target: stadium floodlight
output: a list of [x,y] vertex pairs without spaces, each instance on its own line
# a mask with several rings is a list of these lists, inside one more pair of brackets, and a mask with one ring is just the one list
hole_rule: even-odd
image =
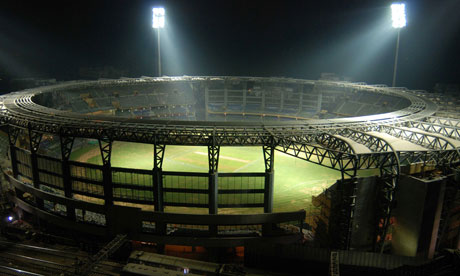
[[158,58],[158,75],[160,78],[162,74],[161,71],[161,62],[160,41],[160,29],[165,27],[165,9],[162,7],[156,7],[152,9],[153,13],[153,21],[152,28],[157,29],[157,38]]
[[402,28],[406,26],[406,22],[405,5],[404,3],[394,3],[391,5],[392,15],[392,24],[393,28]]
[[158,29],[160,28],[164,28],[165,22],[165,11],[163,7],[157,7],[153,8],[153,21],[152,28]]
[[398,29],[397,36],[396,49],[394,67],[393,74],[392,87],[395,87],[396,83],[397,64],[398,60],[399,45],[400,37],[400,29],[406,26],[406,21],[405,4],[403,3],[394,3],[391,5],[392,15],[392,27]]

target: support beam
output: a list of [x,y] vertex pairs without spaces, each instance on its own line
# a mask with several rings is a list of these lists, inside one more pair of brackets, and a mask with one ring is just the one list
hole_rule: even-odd
[[[264,159],[265,169],[266,172],[273,172],[274,170],[274,149],[275,149],[273,145],[268,145],[270,146],[265,146],[261,147],[263,148]],[[273,140],[272,138],[271,140]]]
[[386,243],[386,236],[391,223],[390,221],[392,213],[392,210],[395,206],[395,193],[398,186],[400,171],[400,167],[398,155],[396,153],[392,156],[388,156],[388,159],[380,169],[380,176],[381,184],[378,204],[379,208],[379,217],[377,222],[376,247],[376,251],[382,253],[385,251]]
[[[32,177],[34,188],[39,189],[40,189],[40,185],[39,172],[38,163],[37,152],[42,138],[42,134],[36,132],[31,129],[30,124],[29,125],[28,131],[29,137],[29,146],[31,154],[30,156],[31,160]],[[44,203],[43,199],[39,198],[36,198],[36,204],[38,208],[43,209],[44,207]]]
[[328,133],[321,133],[315,137],[316,142],[321,145],[325,147],[325,148],[337,150],[341,152],[355,154],[355,150],[353,148],[348,142],[341,138],[335,136]]
[[17,139],[18,138],[20,129],[10,126],[8,128],[9,146],[11,163],[13,175],[16,179],[18,176],[18,169],[17,160],[16,147],[15,147]]
[[361,169],[380,168],[382,188],[381,186],[379,197],[380,207],[378,216],[376,236],[376,251],[383,251],[385,247],[384,238],[390,225],[391,210],[394,206],[394,194],[398,184],[400,163],[398,154],[391,146],[388,142],[382,139],[357,130],[337,130],[337,134],[347,137],[371,149],[374,153],[357,155],[349,144],[345,141],[327,133],[323,133],[319,135],[311,137],[302,137],[296,141],[288,138],[278,138],[277,149],[278,150],[301,159],[341,171],[342,175],[342,180],[347,175],[351,177],[356,177],[356,170]]
[[341,249],[346,250],[350,249],[350,245],[353,232],[353,223],[355,208],[356,200],[357,184],[357,180],[354,176],[354,178],[342,179],[337,182],[337,187],[336,194],[338,195],[337,200],[338,202],[333,205],[336,205],[337,216],[335,224],[336,228],[332,229],[333,241],[333,247]]
[[393,147],[386,140],[369,134],[364,132],[350,129],[343,129],[339,134],[345,136],[359,143],[364,145],[373,151],[379,153],[378,158],[378,162],[375,163],[378,167],[380,171],[380,191],[378,197],[378,205],[376,226],[375,251],[382,253],[385,249],[385,241],[387,232],[390,225],[391,212],[394,207],[395,203],[394,199],[399,180],[400,170],[400,162],[399,153],[395,151]]
[[18,137],[19,136],[20,128],[17,128],[12,126],[8,126],[8,132],[9,142],[11,145],[15,145]]
[[[337,238],[335,246],[338,248],[346,250],[350,249],[351,238],[353,231],[353,222],[355,209],[357,188],[357,178],[356,180],[358,166],[358,162],[352,162],[353,170],[347,172],[343,162],[339,162],[341,173],[341,181],[338,182],[337,190],[341,196],[339,206],[339,215],[338,219],[340,228],[336,229],[337,233]],[[342,150],[347,150],[342,143],[333,142],[328,144]],[[346,174],[351,178],[344,179]],[[323,139],[328,138],[327,134]]]
[[348,200],[349,206],[349,217],[348,232],[346,248],[348,250],[350,249],[351,239],[353,232],[353,222],[355,215],[355,211],[357,192],[357,187],[358,181],[356,177],[356,176],[351,179],[350,178],[351,185],[350,183],[351,187],[350,188],[351,192],[349,196],[349,202]]
[[42,134],[31,130],[31,128],[30,127],[28,131],[29,135],[29,141],[30,149],[31,153],[37,153],[39,148],[40,143],[42,138]]
[[369,149],[374,152],[387,152],[392,151],[390,144],[383,139],[369,134],[362,131],[355,130],[353,129],[347,128],[345,129],[341,129],[337,131],[337,134],[351,139],[356,142],[365,146]]
[[264,213],[271,213],[273,210],[273,200],[274,178],[274,160],[275,154],[274,152],[275,148],[273,144],[273,139],[269,139],[271,140],[270,146],[263,146],[263,151],[265,166],[265,172],[264,195]]
[[109,165],[109,167],[111,163],[111,159],[112,145],[113,141],[109,139],[104,137],[99,139],[98,140],[103,165]]
[[[61,151],[62,165],[62,172],[64,189],[65,197],[69,198],[73,198],[72,188],[71,173],[70,169],[69,160],[73,145],[74,141],[74,137],[66,137],[61,135],[60,138]],[[66,206],[67,212],[67,217],[72,220],[75,220],[75,208],[68,206]]]
[[209,176],[209,214],[217,214],[218,212],[218,174],[217,172],[215,173],[210,173]]
[[218,165],[220,149],[220,146],[216,145],[216,141],[215,141],[213,136],[209,137],[209,139],[210,141],[208,145],[208,157],[209,173],[216,173],[218,170]]
[[456,127],[460,128],[460,121],[459,119],[444,117],[432,116],[430,116],[426,118],[426,121],[429,122],[441,125],[447,126]]
[[295,137],[275,137],[276,143],[276,150],[295,157],[304,160],[340,171],[347,175],[352,176],[357,165],[359,170],[360,166],[371,168],[368,166],[376,166],[378,160],[369,160],[374,158],[370,155],[362,155],[358,156],[350,145],[344,140],[327,133],[319,133],[321,134],[306,135]]
[[[374,126],[359,128],[362,130],[346,129],[340,129],[335,132],[365,146],[374,152],[376,152],[370,155],[359,155],[360,162],[359,169],[376,168],[380,168],[382,161],[388,160],[388,156],[383,155],[394,155],[394,150],[385,139],[378,137],[364,131],[375,131],[389,134],[401,139],[406,140],[411,139],[410,142],[421,146],[428,147],[433,150],[425,151],[411,151],[399,152],[399,164],[410,164],[422,162],[424,164],[437,165],[441,166],[445,164],[456,162],[459,158],[458,150],[453,148],[449,147],[442,137],[436,137],[437,134],[432,134],[426,133],[425,138],[420,140],[416,140],[409,138],[403,134],[401,127],[385,126]],[[428,146],[426,142],[422,141],[430,141],[431,146]],[[439,149],[438,146],[441,146],[446,149]],[[373,166],[376,164],[380,164],[377,166]]]
[[203,84],[205,85],[204,91],[205,105],[205,120],[208,121],[209,111],[209,90],[208,83]]
[[[346,168],[350,167],[351,170],[355,166],[353,162],[356,162],[356,155],[354,154],[341,152],[336,150],[329,149],[313,144],[295,141],[290,139],[280,138],[277,147],[276,145],[276,150],[280,151],[288,155],[323,166],[333,169],[341,171],[343,170],[340,168]],[[364,160],[361,164],[368,164]],[[368,155],[363,157],[368,158]]]
[[380,132],[384,132],[392,136],[400,139],[405,140],[432,150],[430,156],[435,151],[439,151],[443,152],[452,151],[452,154],[447,158],[436,158],[436,163],[441,166],[446,165],[443,163],[449,163],[450,166],[460,161],[460,154],[457,147],[456,148],[455,141],[451,138],[449,138],[437,133],[431,133],[417,128],[411,128],[388,126],[379,126],[378,129]]
[[162,171],[162,166],[164,158],[165,149],[165,145],[154,143],[154,162],[153,175],[154,203],[155,211],[162,212],[164,211],[163,198],[163,194]]
[[209,136],[208,152],[209,174],[209,185],[208,189],[209,203],[209,214],[217,214],[218,210],[218,164],[219,158],[220,146],[216,144],[214,136]]
[[104,190],[105,206],[109,206],[113,205],[113,191],[112,182],[111,161],[112,145],[113,141],[106,137],[104,137],[98,140],[103,164],[102,172],[103,174],[103,184]]
[[411,128],[388,126],[379,126],[379,131],[410,142],[427,148],[436,150],[439,149],[441,150],[456,149],[456,146],[452,143],[452,139],[450,139],[437,133],[432,133],[416,128]]
[[69,137],[61,135],[60,138],[61,154],[62,160],[69,160],[72,151],[74,140],[76,139],[73,137]]
[[[275,141],[273,137],[269,137],[267,145],[262,146],[263,151],[265,168],[264,194],[264,213],[269,213],[273,212],[273,201],[274,179],[274,164],[275,152],[274,154],[275,146]],[[262,228],[262,232],[263,236],[270,236],[274,227],[272,224],[268,223],[269,224],[263,224]]]
[[428,132],[437,133],[449,138],[451,138],[459,140],[460,138],[460,127],[454,126],[445,125],[431,122],[413,121],[407,121],[406,124],[409,127],[417,128]]

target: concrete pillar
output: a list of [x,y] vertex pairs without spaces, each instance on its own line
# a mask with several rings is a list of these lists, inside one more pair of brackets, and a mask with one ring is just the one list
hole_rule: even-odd
[[113,193],[112,178],[111,167],[110,163],[106,163],[106,164],[102,166],[103,178],[104,195],[105,203],[106,206],[112,206],[113,204]]
[[[72,186],[71,177],[70,166],[68,160],[62,160],[62,176],[64,188],[65,197],[70,198],[72,198]],[[67,206],[66,205],[67,213],[67,218],[68,218],[75,221],[76,218],[75,213],[75,208]]]
[[164,211],[163,196],[163,192],[162,173],[162,169],[160,168],[154,168],[153,171],[153,186],[154,192],[153,190],[154,196],[154,203],[155,211],[162,212]]
[[18,170],[17,159],[16,148],[15,146],[10,144],[10,155],[12,170],[14,178],[17,178],[18,176]]
[[218,212],[218,172],[214,172],[209,174],[209,188],[208,186],[209,192],[209,201],[208,199],[209,205],[209,214],[217,214]]
[[264,213],[271,213],[273,210],[273,198],[274,178],[274,173],[273,171],[269,171],[265,173],[264,193]]
[[[38,189],[39,191],[40,187],[39,172],[38,165],[38,161],[37,154],[33,152],[31,152],[30,157],[31,162],[32,176],[34,188]],[[37,207],[41,209],[43,209],[44,205],[44,203],[43,199],[39,198],[36,197],[35,199]]]
[[[9,148],[10,152],[10,158],[13,176],[17,179],[18,175],[19,175],[17,159],[16,147],[12,144],[11,143]],[[22,191],[16,188],[14,188],[15,192],[16,192],[16,196],[22,199]]]
[[[218,212],[218,173],[216,172],[212,172],[214,173],[209,173],[209,185],[208,189],[209,205],[209,214],[217,214]],[[218,225],[209,225],[209,232],[211,236],[217,236],[218,231],[217,226]]]

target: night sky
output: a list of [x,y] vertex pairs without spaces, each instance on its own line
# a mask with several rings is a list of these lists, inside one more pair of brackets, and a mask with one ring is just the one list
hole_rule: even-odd
[[[53,1],[36,1],[2,0],[0,4],[0,77],[4,83],[11,78],[35,77],[62,80],[80,79],[79,68],[110,66],[122,71],[124,76],[137,77],[144,75],[153,76],[157,74],[157,36],[152,27],[152,6],[163,5],[166,10],[166,28],[161,31],[163,71],[164,75],[206,75],[271,76],[318,79],[321,72],[329,72],[372,84],[391,84],[397,31],[391,28],[390,1],[343,0],[339,1],[196,1],[192,0],[148,1],[99,1],[95,0]],[[412,0],[406,2],[408,26],[401,31],[397,84],[412,89],[432,89],[435,83],[460,83],[460,0]]]

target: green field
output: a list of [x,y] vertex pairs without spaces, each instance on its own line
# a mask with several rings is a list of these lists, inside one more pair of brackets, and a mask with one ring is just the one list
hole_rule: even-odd
[[[280,152],[276,152],[275,157],[274,212],[309,209],[311,205],[311,196],[319,194],[341,177],[340,172],[289,156]],[[264,172],[264,165],[262,147],[220,147],[219,172]],[[163,171],[208,172],[207,147],[173,146],[167,146],[163,164]],[[112,167],[120,167],[142,169],[153,169],[153,146],[146,144],[119,142],[114,142],[112,154]],[[96,164],[102,164],[98,145],[89,145],[81,149],[75,150],[72,154],[71,159]],[[249,211],[242,208],[242,212]]]

